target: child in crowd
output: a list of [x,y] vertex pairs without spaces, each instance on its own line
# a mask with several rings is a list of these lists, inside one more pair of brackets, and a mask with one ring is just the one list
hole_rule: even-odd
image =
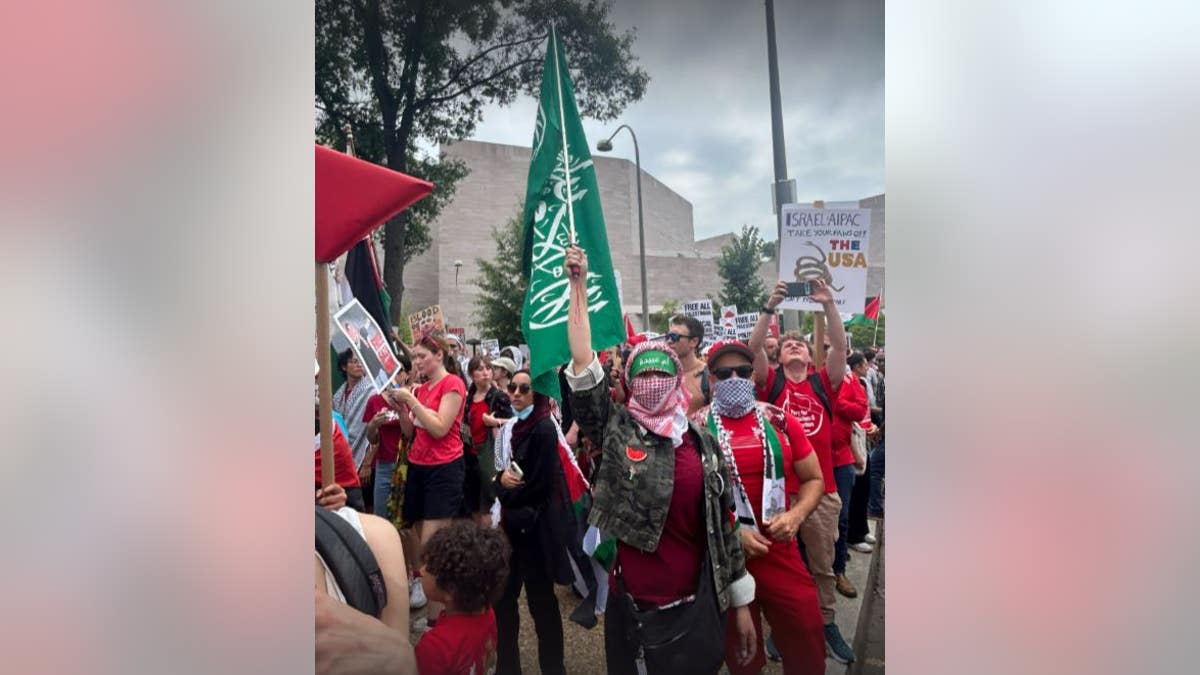
[[498,529],[482,528],[470,521],[458,520],[434,533],[426,544],[421,580],[426,595],[430,601],[445,603],[445,610],[430,630],[422,636],[415,649],[419,673],[424,675],[443,674],[482,675],[493,671],[496,664],[497,627],[492,607],[503,592],[508,574],[509,546],[503,534]]

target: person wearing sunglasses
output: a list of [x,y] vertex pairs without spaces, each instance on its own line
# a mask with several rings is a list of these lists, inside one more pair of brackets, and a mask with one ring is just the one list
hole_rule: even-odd
[[500,503],[500,524],[511,544],[508,580],[501,598],[495,604],[498,636],[496,674],[501,675],[520,673],[518,600],[523,586],[529,611],[534,621],[538,643],[538,664],[541,673],[565,674],[563,631],[560,609],[554,590],[555,583],[568,584],[575,580],[566,546],[575,539],[576,525],[569,501],[564,470],[559,450],[562,434],[552,414],[552,398],[533,391],[529,371],[516,372],[507,388],[515,415],[502,425],[497,441],[495,459],[495,493]]
[[494,430],[502,424],[502,420],[513,417],[513,413],[508,395],[493,380],[493,368],[486,356],[478,355],[469,359],[467,372],[472,380],[467,392],[466,418],[470,432],[470,442],[464,453],[465,467],[464,500],[468,511],[480,526],[491,524],[491,508],[495,498],[492,486],[494,455]]
[[[820,502],[825,489],[820,465],[800,421],[777,407],[757,400],[753,379],[753,354],[743,342],[733,340],[715,343],[706,356],[713,401],[691,419],[707,429],[717,440],[731,474],[735,511],[748,570],[756,579],[756,597],[750,608],[757,635],[762,635],[760,613],[766,615],[781,647],[784,673],[824,673],[825,661],[824,632],[816,585],[804,565],[795,542],[800,525]],[[725,661],[731,675],[756,674],[766,665],[761,648],[749,665],[739,665],[728,654]],[[730,631],[726,637],[730,655],[738,637]]]
[[700,346],[704,339],[705,333],[703,324],[692,316],[676,315],[670,321],[669,330],[664,336],[671,348],[679,359],[683,370],[683,382],[689,397],[688,416],[692,415],[711,401],[711,393],[709,389],[705,364],[698,356]]
[[[815,351],[799,332],[789,331],[780,336],[778,366],[770,370],[764,346],[771,317],[787,295],[786,281],[779,281],[768,299],[751,334],[748,346],[754,355],[754,378],[758,398],[784,409],[802,424],[820,464],[825,485],[825,494],[812,514],[802,523],[799,533],[801,552],[816,583],[825,627],[826,646],[833,658],[843,664],[855,660],[854,651],[844,639],[836,622],[836,592],[852,598],[856,591],[844,573],[844,567],[838,567],[837,541],[843,504],[848,502],[855,475],[852,454],[847,465],[836,468],[832,433],[834,408],[846,371],[845,331],[838,314],[832,291],[821,279],[812,279],[812,299],[822,305],[825,316],[836,318],[827,322],[830,347],[823,368],[816,368]],[[841,497],[844,488],[845,503]]]
[[[623,366],[630,398],[626,406],[615,404],[605,383],[605,375],[593,347],[587,305],[587,257],[579,247],[569,246],[564,257],[564,275],[570,280],[567,330],[571,359],[565,375],[571,392],[571,407],[581,436],[602,449],[602,459],[597,470],[588,522],[617,543],[605,618],[605,648],[607,673],[668,672],[716,674],[725,660],[726,615],[732,614],[738,664],[749,664],[756,648],[756,634],[748,607],[754,596],[755,581],[746,569],[744,553],[730,513],[733,506],[730,474],[714,437],[687,419],[682,366],[677,355],[664,340],[638,343]],[[654,634],[674,636],[667,644],[655,640]]]

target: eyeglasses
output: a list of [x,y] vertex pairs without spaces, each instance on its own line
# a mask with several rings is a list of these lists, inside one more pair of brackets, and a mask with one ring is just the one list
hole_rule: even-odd
[[522,395],[530,393],[532,385],[523,383],[519,385],[510,382],[507,386],[507,390],[510,394],[515,393],[519,390]]
[[681,339],[690,339],[694,336],[673,332],[669,332],[664,336],[667,341],[672,342],[676,342]]
[[715,377],[719,380],[724,380],[729,379],[735,372],[739,378],[748,379],[753,373],[753,365],[741,365],[734,367],[729,367],[717,368],[712,371]]

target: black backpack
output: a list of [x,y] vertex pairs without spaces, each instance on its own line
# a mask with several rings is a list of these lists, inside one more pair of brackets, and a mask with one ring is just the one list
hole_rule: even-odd
[[[827,413],[832,417],[832,408],[819,373],[812,373],[807,379],[815,394],[823,405]],[[786,378],[783,366],[779,365],[776,369],[772,385],[767,401],[773,405],[778,405],[777,400],[785,388]]]
[[378,618],[387,603],[386,587],[380,567],[365,540],[352,526],[336,514],[318,506],[316,510],[315,533],[316,550],[321,556],[345,597],[348,605],[367,614]]

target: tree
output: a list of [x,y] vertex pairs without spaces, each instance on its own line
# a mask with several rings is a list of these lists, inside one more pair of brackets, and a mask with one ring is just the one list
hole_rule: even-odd
[[390,294],[396,324],[404,292],[403,274],[406,263],[429,247],[429,225],[453,195],[456,183],[467,173],[463,164],[422,157],[417,152],[417,142],[440,144],[470,136],[481,119],[484,104],[511,104],[521,92],[534,95],[540,82],[542,47],[553,19],[568,55],[581,114],[601,120],[613,120],[629,103],[641,100],[649,79],[632,54],[633,30],[618,34],[609,20],[610,4],[605,0],[316,0],[315,78],[316,134],[318,141],[338,148],[346,146],[345,126],[352,128],[358,157],[431,181],[437,186],[433,194],[384,224],[384,281]]
[[764,305],[767,297],[767,290],[759,274],[759,267],[766,249],[757,229],[745,224],[740,234],[735,236],[730,243],[722,247],[721,256],[717,262],[718,274],[724,283],[718,297],[722,305],[736,305],[739,312],[752,312]]
[[659,311],[650,313],[650,320],[648,324],[651,331],[659,333],[666,333],[669,327],[669,322],[672,317],[676,315],[681,304],[679,300],[672,299],[664,302]]
[[476,309],[474,316],[481,332],[480,337],[498,339],[501,345],[516,345],[524,342],[521,326],[521,317],[528,281],[522,274],[522,223],[523,205],[519,205],[516,213],[505,225],[492,228],[492,238],[495,243],[495,255],[491,260],[475,259],[480,273],[478,284],[480,292],[475,301]]
[[869,324],[863,324],[851,326],[846,329],[851,338],[853,348],[860,351],[871,346],[877,335],[876,347],[884,347],[886,330],[885,316],[881,313],[877,319],[878,327],[878,331],[876,334],[876,326]]

